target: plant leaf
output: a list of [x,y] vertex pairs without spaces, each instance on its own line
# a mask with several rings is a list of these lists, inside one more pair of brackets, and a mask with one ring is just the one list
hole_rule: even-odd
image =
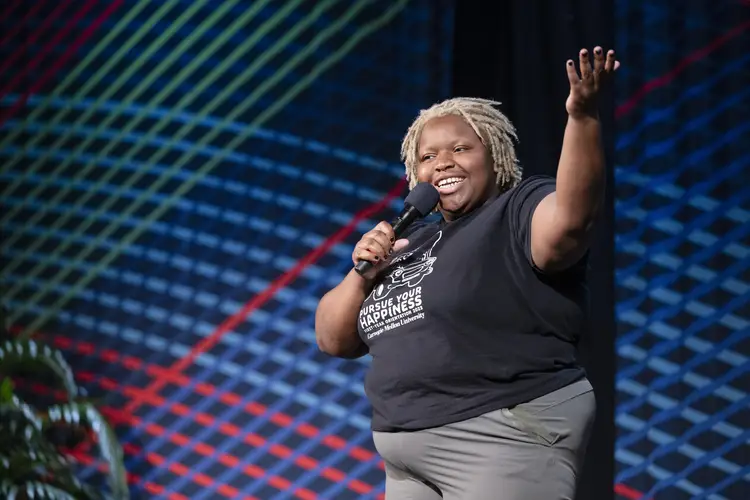
[[122,448],[114,432],[106,420],[94,406],[88,403],[71,403],[63,405],[54,405],[49,408],[47,414],[48,423],[55,423],[62,422],[72,425],[87,425],[96,433],[100,454],[107,463],[109,472],[108,477],[111,490],[114,497],[118,499],[128,499],[129,495]]
[[67,461],[53,449],[41,452],[32,445],[24,447],[13,447],[4,451],[3,455],[0,455],[0,478],[16,484],[22,484],[32,480],[49,483],[46,479],[50,477],[58,478],[72,475],[72,464]]
[[5,377],[0,385],[0,403],[6,403],[12,401],[14,393],[13,392],[14,386],[12,381],[9,377]]
[[16,483],[32,480],[59,488],[72,495],[78,500],[101,500],[104,496],[97,492],[95,488],[85,484],[76,477],[72,462],[68,460],[51,447],[40,450],[35,444],[31,444],[25,448],[17,448],[5,451],[0,457],[0,477],[10,480]]
[[6,500],[16,500],[20,498],[24,498],[38,500],[46,499],[51,500],[79,500],[64,490],[51,485],[36,481],[30,481],[20,485],[17,485],[4,481],[0,485],[0,492]]
[[40,429],[41,421],[31,421],[23,411],[18,408],[3,404],[0,408],[0,419],[3,423],[0,427],[0,440],[3,444],[0,456],[0,478],[16,481],[25,481],[41,475],[52,473],[58,475],[70,470],[72,464],[47,441]]
[[33,340],[8,340],[0,344],[0,370],[4,373],[9,373],[16,369],[32,366],[42,366],[52,371],[61,382],[71,400],[77,397],[80,391],[73,374],[72,370],[60,351],[53,349],[46,345],[41,345]]
[[94,488],[80,481],[72,475],[63,477],[61,476],[55,476],[54,478],[47,480],[45,484],[61,489],[73,495],[76,500],[101,500],[105,498],[104,494],[99,492]]
[[10,403],[0,403],[0,438],[0,442],[3,442],[5,447],[12,442],[26,442],[30,443],[38,440],[43,425],[42,421],[28,405],[13,397]]

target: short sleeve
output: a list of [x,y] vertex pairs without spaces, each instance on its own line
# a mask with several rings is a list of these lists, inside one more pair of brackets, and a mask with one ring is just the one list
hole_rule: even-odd
[[552,176],[535,175],[524,180],[512,190],[508,204],[508,210],[511,229],[511,233],[516,239],[517,244],[521,247],[529,263],[533,265],[531,254],[531,223],[534,212],[539,203],[547,196],[556,190],[556,181]]

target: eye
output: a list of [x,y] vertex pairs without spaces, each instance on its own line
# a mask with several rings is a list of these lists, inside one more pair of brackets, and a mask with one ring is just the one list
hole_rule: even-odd
[[469,148],[465,146],[457,146],[454,148],[454,152],[460,152],[465,151]]
[[421,161],[427,161],[435,157],[435,155],[431,153],[427,153],[429,154],[426,154],[421,157]]

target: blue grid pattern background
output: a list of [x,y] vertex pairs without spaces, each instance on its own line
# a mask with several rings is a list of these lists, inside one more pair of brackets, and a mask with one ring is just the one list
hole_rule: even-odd
[[618,81],[618,134],[616,140],[616,224],[617,354],[618,358],[616,423],[618,432],[616,451],[618,492],[625,498],[690,499],[750,499],[750,398],[748,394],[750,361],[750,140],[750,91],[750,5],[746,2],[640,2],[621,0],[617,2],[618,49],[626,61]]
[[[91,393],[105,396],[107,412],[125,443],[135,498],[378,498],[384,476],[369,435],[369,410],[360,385],[367,360],[341,361],[319,354],[314,344],[312,322],[317,299],[350,269],[349,252],[358,235],[400,208],[402,168],[396,163],[400,136],[418,109],[450,94],[452,2],[284,1],[113,1],[57,2],[41,0],[0,4],[0,153],[3,295],[16,325],[37,330],[64,352]],[[618,79],[617,198],[617,491],[621,498],[748,498],[748,356],[750,352],[748,293],[749,136],[747,118],[750,5],[743,1],[669,3],[617,1],[617,48],[625,63]]]
[[[126,2],[106,19],[44,93],[25,95],[22,84],[2,95],[4,116],[1,156],[6,239],[3,244],[4,294],[15,324],[38,330],[63,350],[92,394],[106,395],[107,412],[125,443],[136,498],[374,498],[382,492],[383,473],[371,443],[368,404],[363,396],[362,375],[367,361],[343,362],[318,353],[312,328],[317,299],[348,272],[350,248],[361,233],[401,208],[403,168],[397,163],[401,135],[420,107],[447,96],[450,88],[452,2],[287,1],[288,2]],[[69,45],[46,43],[72,23],[69,46],[77,29],[98,22],[107,2],[94,3],[75,21],[81,7],[46,5],[41,9],[18,2],[3,19],[5,31],[21,18],[33,36],[5,40],[0,49],[5,59],[22,50],[26,60],[47,62],[25,67],[29,80],[42,79],[51,62],[64,57]],[[320,248],[326,249],[294,275],[294,266]],[[16,68],[1,75],[0,88],[12,87]],[[236,328],[221,330],[227,318],[236,318]],[[26,106],[12,114],[19,98]]]

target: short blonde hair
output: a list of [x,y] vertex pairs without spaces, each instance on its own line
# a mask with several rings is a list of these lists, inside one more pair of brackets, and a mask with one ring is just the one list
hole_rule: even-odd
[[443,101],[421,111],[406,133],[401,146],[401,158],[406,168],[406,176],[411,190],[417,183],[417,167],[419,163],[418,149],[422,131],[426,123],[431,119],[450,115],[460,116],[471,126],[491,155],[497,176],[496,181],[498,188],[502,192],[516,186],[521,181],[522,171],[517,159],[514,144],[517,139],[515,128],[507,117],[495,107],[502,103],[488,99],[459,97]]

